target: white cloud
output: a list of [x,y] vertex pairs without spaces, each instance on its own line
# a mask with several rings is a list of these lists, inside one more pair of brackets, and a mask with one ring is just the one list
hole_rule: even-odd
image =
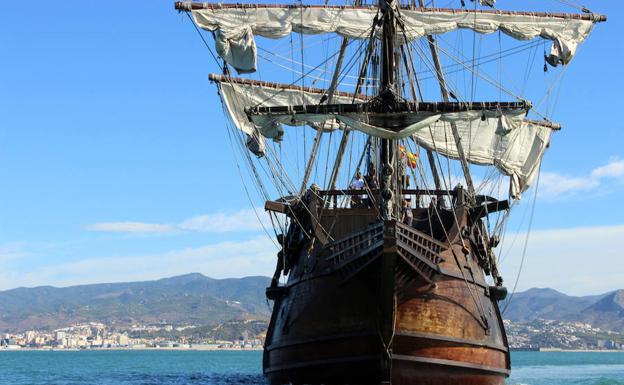
[[105,222],[90,224],[84,227],[89,231],[104,232],[135,233],[167,233],[177,231],[189,231],[219,233],[241,231],[257,231],[262,230],[263,226],[266,228],[271,228],[269,216],[264,210],[260,208],[254,209],[246,209],[235,211],[220,212],[192,217],[177,224],[167,224],[136,222]]
[[[614,226],[584,227],[565,229],[539,230],[531,232],[523,269],[518,284],[518,292],[533,287],[550,287],[572,295],[597,294],[624,288],[624,261],[621,249],[621,241],[624,237],[624,224]],[[519,233],[513,247],[510,242],[517,234],[507,234],[505,243],[499,255],[505,256],[500,267],[509,290],[512,289],[520,264],[525,237],[526,233]]]
[[[178,229],[203,232],[214,232],[218,233],[236,231],[253,231],[262,230],[262,226],[270,227],[269,217],[263,209],[256,208],[255,211],[253,209],[241,210],[234,212],[221,212],[212,214],[197,216],[184,221],[178,225]],[[260,221],[258,219],[259,215]]]
[[65,286],[80,284],[108,282],[121,282],[143,280],[150,280],[193,272],[199,272],[211,277],[218,278],[240,277],[254,275],[271,276],[275,267],[276,248],[271,240],[265,236],[238,242],[221,242],[193,248],[187,248],[154,254],[88,258],[73,262],[67,262],[49,266],[44,266],[23,272],[17,271],[8,272],[0,283],[0,290],[20,286],[29,287],[43,285]]
[[615,159],[605,165],[594,169],[588,175],[582,176],[572,176],[549,172],[542,172],[540,176],[539,189],[540,196],[547,198],[556,198],[564,196],[569,196],[577,193],[590,191],[604,184],[606,178],[614,178],[624,180],[624,160]]
[[134,222],[102,222],[87,225],[85,228],[90,231],[103,232],[137,233],[165,233],[175,231],[176,227],[171,225],[154,223]]
[[604,166],[597,168],[592,171],[591,176],[595,178],[600,178],[611,177],[613,178],[624,177],[624,160],[615,160]]
[[598,186],[600,183],[599,179],[595,179],[590,177],[575,177],[565,176],[560,174],[547,172],[541,172],[539,184],[539,194],[542,196],[551,197],[555,197],[575,192],[586,191],[590,190]]
[[0,245],[0,262],[4,263],[15,260],[32,256],[32,253],[25,251],[25,244],[18,242],[12,242]]

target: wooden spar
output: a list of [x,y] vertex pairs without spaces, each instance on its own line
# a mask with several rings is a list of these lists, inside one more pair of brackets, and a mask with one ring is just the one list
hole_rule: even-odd
[[[225,75],[211,73],[208,77],[210,81],[221,83],[222,82],[238,84],[271,88],[278,90],[292,90],[310,93],[315,93],[321,95],[325,94],[327,90],[311,87],[303,87],[289,84],[255,80],[251,79],[234,77]],[[559,130],[563,127],[561,124],[545,120],[541,120],[523,119],[524,122],[545,127],[554,130]],[[355,95],[349,92],[338,91],[334,91],[334,95],[353,98],[357,100],[366,101],[366,95],[362,94]]]
[[[328,104],[332,102],[337,85],[341,68],[348,43],[348,38],[343,37],[340,49],[339,54],[330,86],[327,92],[327,102]],[[300,190],[300,195],[303,195],[307,187],[308,182],[320,144],[323,132],[322,128],[318,128],[315,136],[313,145],[305,172]]]
[[[293,90],[322,95],[326,93],[325,89],[310,87],[303,87],[289,84],[272,82],[255,80],[211,73],[208,77],[210,81],[229,83],[253,86],[272,88],[278,90]],[[537,120],[525,119],[522,121],[532,124],[541,126],[555,130],[559,130],[562,128],[561,124],[545,120]],[[334,90],[334,95],[353,98],[356,100],[365,101],[367,96],[363,94],[354,95],[353,93]]]
[[[468,9],[438,8],[418,7],[404,4],[400,6],[400,10],[410,10],[425,13],[439,13],[443,12],[457,14],[484,14],[507,15],[527,16],[564,19],[583,20],[597,22],[603,22],[607,21],[607,16],[602,14],[586,13],[575,14],[573,13],[559,13],[520,11],[493,10],[487,9],[480,10]],[[234,4],[187,2],[179,1],[175,3],[175,9],[179,11],[187,11],[207,9],[244,9],[265,8],[269,9],[312,8],[335,9],[368,9],[372,11],[376,11],[378,6],[364,6],[360,5],[356,6],[320,5],[303,5],[295,4],[291,5],[283,4]]]
[[557,131],[561,130],[562,126],[561,124],[544,120],[539,121],[541,120],[524,119],[523,121],[527,123],[544,127],[549,128],[552,130]]
[[377,113],[389,115],[403,113],[410,113],[414,115],[414,111],[434,113],[459,112],[472,110],[477,111],[520,110],[527,110],[530,106],[527,102],[521,101],[519,102],[475,102],[471,103],[455,102],[397,102],[393,104],[393,111],[390,113],[378,105],[373,105],[366,103],[342,104],[279,106],[266,106],[250,107],[245,109],[246,113],[251,115],[274,114],[295,114],[299,113],[328,114],[355,113],[362,113],[373,114]]
[[[327,90],[313,87],[304,87],[291,84],[263,81],[255,80],[251,79],[234,77],[225,75],[211,73],[209,76],[209,80],[216,82],[222,82],[254,86],[272,88],[278,90],[292,90],[323,95],[327,93]],[[360,94],[355,95],[354,93],[339,91],[335,90],[333,93],[334,96],[338,96],[354,98],[362,101],[366,99],[366,95]]]

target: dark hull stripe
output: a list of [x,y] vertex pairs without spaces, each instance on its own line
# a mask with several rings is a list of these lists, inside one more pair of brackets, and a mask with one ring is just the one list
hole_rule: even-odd
[[314,343],[319,343],[344,339],[368,337],[378,337],[378,333],[370,332],[355,332],[353,333],[346,333],[334,335],[324,336],[320,336],[315,338],[311,338],[299,339],[289,341],[273,343],[271,345],[265,346],[265,351],[271,351],[277,349],[302,345]]
[[309,369],[315,367],[349,363],[357,362],[380,361],[380,355],[365,355],[363,356],[351,356],[309,361],[300,361],[296,363],[279,365],[271,366],[264,369],[264,374],[279,371],[292,370],[304,368]]
[[401,336],[415,338],[432,340],[448,342],[457,344],[470,346],[491,348],[492,349],[507,353],[508,349],[504,346],[486,342],[482,342],[478,341],[455,337],[440,335],[436,334],[426,333],[407,331],[400,331],[396,333],[396,336]]
[[442,359],[421,357],[393,354],[392,356],[393,360],[407,361],[431,365],[438,365],[447,367],[451,367],[459,369],[469,369],[488,373],[488,374],[509,376],[510,370],[490,366],[471,363]]

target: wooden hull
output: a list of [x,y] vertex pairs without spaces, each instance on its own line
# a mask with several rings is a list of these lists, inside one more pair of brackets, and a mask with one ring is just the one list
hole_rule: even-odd
[[[509,374],[510,365],[507,342],[496,302],[490,298],[482,269],[463,254],[460,245],[441,250],[441,244],[405,229],[403,225],[384,224],[355,237],[348,235],[342,245],[304,247],[289,276],[289,281],[275,302],[264,351],[264,373],[271,384],[367,384],[422,385],[501,385]],[[423,251],[418,257],[418,250],[427,246],[438,251],[439,259],[430,256],[432,266],[426,266]],[[388,280],[387,260],[394,260],[390,303],[384,287]],[[412,243],[406,241],[419,237],[420,242]],[[388,322],[388,308],[391,314]]]

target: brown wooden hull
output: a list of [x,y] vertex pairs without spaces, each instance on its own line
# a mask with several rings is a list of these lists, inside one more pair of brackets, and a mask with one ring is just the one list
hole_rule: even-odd
[[[366,233],[343,247],[347,249],[360,248],[340,261],[334,249],[328,251],[325,247],[304,248],[290,275],[283,295],[276,299],[265,346],[263,371],[271,384],[370,384],[391,383],[395,385],[501,385],[509,374],[510,367],[507,343],[496,302],[490,298],[481,268],[467,258],[458,264],[453,256],[462,248],[450,248],[439,253],[445,260],[437,260],[437,272],[430,272],[417,260],[404,257],[409,250],[416,254],[417,244],[398,246],[402,242]],[[382,276],[384,260],[389,253],[398,261],[394,269],[394,306],[390,340],[384,341],[383,309],[379,305],[385,302]]]

